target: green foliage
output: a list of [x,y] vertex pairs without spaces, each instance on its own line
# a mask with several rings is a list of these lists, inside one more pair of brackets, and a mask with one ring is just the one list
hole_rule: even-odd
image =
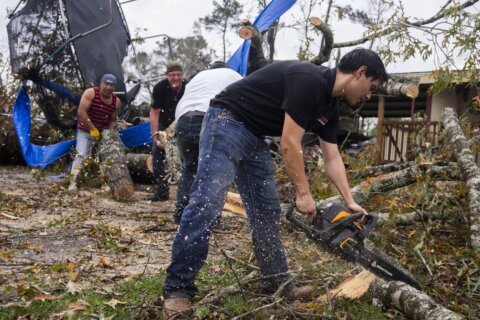
[[236,294],[228,297],[223,301],[225,309],[226,309],[229,314],[232,314],[239,315],[253,309],[257,308],[258,307],[254,302],[253,304],[246,301],[244,299],[240,294]]
[[327,312],[328,315],[334,316],[338,319],[344,318],[355,320],[373,320],[390,319],[401,320],[406,319],[402,314],[393,310],[387,310],[387,312],[383,312],[380,308],[372,306],[368,299],[362,299],[359,301],[353,301],[345,299],[340,299],[337,301],[335,301],[335,306],[334,311]]
[[113,249],[117,249],[119,246],[117,240],[121,235],[121,227],[113,227],[103,224],[99,224],[94,226],[90,233],[100,238],[100,242],[104,248],[108,250]]
[[77,177],[77,184],[79,187],[94,188],[100,188],[104,182],[101,173],[100,166],[97,162],[90,159],[84,160],[84,166]]
[[[64,318],[85,319],[111,317],[114,319],[133,319],[154,318],[158,317],[157,310],[153,306],[162,294],[162,289],[165,273],[163,272],[155,276],[146,276],[121,283],[114,288],[115,295],[97,292],[89,289],[73,294],[66,293],[60,296],[56,296],[52,299],[47,297],[42,301],[42,298],[35,299],[26,304],[8,307],[0,307],[0,320],[15,319],[22,317],[29,318],[50,318],[57,314],[57,318]],[[22,290],[27,293],[29,287],[24,287]],[[113,299],[119,302],[114,304],[110,303]],[[36,294],[31,293],[31,298]]]

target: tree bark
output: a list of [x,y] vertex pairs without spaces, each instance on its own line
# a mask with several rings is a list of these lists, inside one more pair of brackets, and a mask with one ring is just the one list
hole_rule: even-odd
[[[441,180],[458,180],[459,176],[458,170],[455,171],[456,166],[439,166],[428,164],[417,164],[391,174],[377,177],[369,181],[365,181],[350,189],[356,202],[360,204],[368,202],[374,196],[380,193],[390,192],[399,188],[405,187],[416,182],[418,177],[427,174],[434,179]],[[316,204],[320,204],[328,202],[343,203],[343,200],[339,194],[326,199],[321,200]]]
[[[360,204],[366,203],[374,196],[379,193],[388,192],[403,187],[407,186],[415,182],[415,177],[421,174],[421,169],[417,164],[389,175],[382,176],[374,179],[373,182],[369,182],[365,181],[351,189],[352,194],[356,202]],[[319,201],[320,204],[328,202],[343,203],[343,198],[339,195]]]
[[102,137],[99,144],[99,148],[98,152],[106,178],[106,180],[111,189],[114,200],[126,200],[132,197],[134,193],[134,187],[127,165],[127,158],[124,146],[117,131],[113,130],[104,130],[102,133]]
[[446,215],[442,212],[436,211],[426,212],[418,213],[420,212],[399,213],[395,215],[392,220],[389,213],[375,213],[378,218],[378,223],[381,224],[391,221],[397,225],[410,225],[416,222],[429,219],[435,220],[440,219]]
[[133,182],[137,183],[154,184],[153,169],[153,162],[151,154],[139,154],[129,153],[125,156],[127,156],[127,164],[129,172]]
[[325,62],[329,60],[330,55],[333,48],[333,33],[329,26],[325,23],[323,23],[320,19],[316,17],[310,18],[310,23],[318,30],[323,34],[323,42],[320,50],[318,56],[314,58],[311,62],[317,65],[320,65]]
[[405,96],[409,97],[413,99],[417,98],[419,94],[419,88],[417,85],[413,84],[405,84],[397,82],[391,79],[390,78],[387,82],[382,85],[379,89],[379,91],[388,95],[395,96]]
[[[333,43],[333,48],[338,48],[349,47],[359,45],[373,39],[382,37],[389,34],[394,32],[398,26],[394,27],[388,27],[382,30],[373,33],[360,39],[356,40],[338,43]],[[414,27],[418,27],[426,25],[441,19],[447,14],[444,6],[435,15],[427,19],[414,21],[410,21],[406,20],[403,24]],[[480,0],[471,0],[455,7],[456,10],[460,11],[473,5]]]
[[468,203],[470,218],[470,235],[471,247],[476,250],[480,250],[480,170],[476,163],[475,158],[470,150],[468,141],[465,136],[461,128],[458,116],[452,108],[446,108],[442,115],[442,119],[448,140],[453,148],[458,161],[459,166],[466,183],[468,190]]
[[404,314],[408,319],[425,320],[452,320],[463,319],[465,318],[449,310],[432,300],[428,295],[402,282],[395,281],[393,282],[387,282],[377,277],[370,286],[370,289],[374,299],[381,301],[383,305],[393,306]]
[[365,169],[361,170],[350,171],[349,173],[357,178],[362,178],[373,177],[378,175],[392,172],[400,170],[413,165],[415,164],[412,162],[394,162],[392,163],[391,163],[375,166],[366,167]]

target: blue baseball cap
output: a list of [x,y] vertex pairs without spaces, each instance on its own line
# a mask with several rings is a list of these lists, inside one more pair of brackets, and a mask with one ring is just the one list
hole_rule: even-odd
[[100,82],[102,83],[103,82],[110,83],[115,85],[117,84],[117,80],[115,76],[112,74],[104,74],[102,77]]

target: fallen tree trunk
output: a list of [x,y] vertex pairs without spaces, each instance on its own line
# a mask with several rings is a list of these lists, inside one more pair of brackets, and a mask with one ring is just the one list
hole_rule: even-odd
[[461,315],[457,314],[437,303],[430,297],[426,294],[400,281],[392,281],[388,282],[378,277],[366,270],[360,273],[343,281],[340,285],[318,298],[317,301],[324,303],[331,299],[338,298],[343,298],[355,300],[360,298],[369,292],[374,300],[374,304],[378,306],[391,306],[403,313],[408,319],[425,320],[451,320],[464,319]]
[[361,170],[356,170],[348,172],[358,178],[364,178],[371,177],[396,171],[403,169],[410,166],[415,164],[412,162],[392,162],[394,163],[389,163],[381,165],[367,167]]
[[[438,180],[455,180],[459,178],[458,169],[455,173],[455,166],[440,166],[429,164],[417,164],[391,174],[377,177],[370,181],[366,181],[350,189],[356,202],[360,204],[368,202],[374,196],[380,193],[390,192],[399,188],[405,187],[416,182],[418,178],[426,174],[430,174],[431,177]],[[339,195],[318,201],[317,205],[328,202],[343,203],[343,198]]]
[[127,156],[127,166],[131,177],[133,182],[137,183],[154,184],[153,169],[153,162],[152,155],[148,154],[141,154],[129,153],[125,156]]
[[442,115],[442,119],[448,139],[455,152],[458,162],[460,168],[468,189],[468,203],[470,218],[470,237],[471,247],[476,250],[480,249],[480,170],[470,149],[469,144],[461,128],[458,116],[452,108],[446,108]]
[[99,148],[98,152],[102,165],[103,170],[108,184],[111,189],[114,200],[126,200],[132,197],[134,193],[134,187],[127,165],[127,158],[124,145],[121,141],[119,134],[116,130],[104,130],[102,133],[102,137],[99,143]]
[[416,212],[412,212],[406,213],[396,214],[392,220],[390,213],[375,213],[378,218],[378,223],[381,224],[391,221],[397,225],[409,225],[419,221],[430,220],[428,219],[435,220],[440,219],[446,216],[443,212],[438,212],[435,211],[431,212],[421,212],[423,213]]
[[387,282],[377,277],[370,286],[370,291],[373,297],[377,301],[381,301],[381,304],[387,306],[392,306],[403,313],[408,319],[425,320],[450,320],[465,319],[461,315],[457,314],[437,303],[430,297],[424,293],[402,282],[397,281]]

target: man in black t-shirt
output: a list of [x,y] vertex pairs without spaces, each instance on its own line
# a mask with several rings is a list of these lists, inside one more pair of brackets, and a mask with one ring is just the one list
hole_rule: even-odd
[[305,172],[301,141],[305,131],[312,131],[320,135],[326,173],[344,199],[347,207],[354,212],[365,211],[352,198],[343,162],[338,149],[336,138],[339,116],[339,98],[352,106],[370,97],[371,91],[376,89],[388,78],[383,63],[375,52],[365,49],[355,49],[345,55],[334,69],[296,61],[285,61],[271,64],[232,84],[212,99],[204,120],[200,145],[197,175],[191,190],[189,202],[183,213],[179,229],[174,239],[172,250],[172,261],[167,270],[167,276],[164,282],[164,306],[168,316],[190,309],[191,300],[198,290],[193,281],[208,255],[208,243],[212,225],[220,214],[230,183],[235,182],[246,208],[257,261],[262,275],[260,287],[264,293],[274,293],[284,283],[283,294],[289,300],[310,298],[313,287],[296,287],[291,283],[284,251],[279,237],[280,203],[275,187],[274,174],[275,170],[268,146],[263,136],[281,136],[281,148],[285,167],[296,188],[296,205],[297,211],[314,216],[316,210]]
[[167,64],[166,79],[161,80],[154,86],[150,112],[150,127],[153,140],[152,152],[153,160],[153,174],[155,179],[156,187],[153,195],[147,199],[154,201],[165,201],[169,199],[169,191],[168,182],[166,178],[166,163],[165,146],[161,135],[163,131],[169,127],[175,118],[175,110],[179,100],[182,98],[185,88],[186,82],[183,78],[183,70],[181,64],[176,61],[172,61]]

